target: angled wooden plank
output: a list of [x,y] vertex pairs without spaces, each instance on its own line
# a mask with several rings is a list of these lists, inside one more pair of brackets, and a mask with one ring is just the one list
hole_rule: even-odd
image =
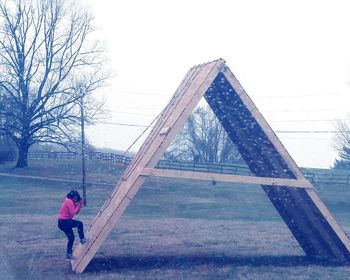
[[252,184],[259,185],[266,185],[280,187],[289,187],[302,188],[304,189],[309,188],[313,189],[314,188],[311,183],[307,180],[276,178],[263,177],[249,176],[235,175],[215,173],[203,172],[197,172],[178,170],[165,169],[151,168],[144,168],[140,175],[147,176],[161,177],[172,178],[177,178],[199,180],[204,180],[225,182],[240,183]]
[[[154,143],[155,138],[160,134],[160,130],[166,127],[165,122],[171,123],[175,113],[173,112],[179,112],[181,108],[186,105],[186,99],[189,99],[184,95],[186,94],[191,96],[192,94],[193,90],[197,90],[196,86],[201,82],[203,82],[203,78],[206,78],[213,69],[216,64],[223,65],[225,61],[219,60],[210,63],[202,64],[192,68],[187,74],[167,106],[166,106],[157,122],[154,126],[150,134],[147,138],[144,143],[141,147],[126,171],[124,172],[123,177],[125,178],[129,176],[133,171],[143,157],[145,153],[149,154],[148,152]],[[191,94],[188,94],[189,91]]]
[[75,259],[72,263],[72,270],[76,272],[82,272],[86,267],[124,211],[131,200],[135,195],[145,180],[141,173],[145,167],[154,167],[162,155],[172,139],[181,127],[201,98],[225,63],[222,59],[201,65],[188,72],[189,77],[185,77],[184,82],[175,93],[175,98],[173,98],[166,108],[137,154],[123,175],[121,180],[114,190],[106,203],[104,204],[99,213],[95,218],[90,228],[86,234],[89,242],[83,246],[78,246],[74,252]]
[[[258,177],[273,177],[305,180],[304,176],[275,134],[232,73],[229,69],[225,68],[218,76],[204,96],[232,140],[236,145],[252,172]],[[311,189],[293,189],[289,188],[277,189],[267,185],[262,185],[263,189],[308,256],[343,263],[349,261],[349,241],[344,232],[321,201],[315,191]]]
[[101,245],[115,225],[131,201],[133,197],[130,197],[128,194],[132,187],[139,187],[144,183],[144,178],[140,177],[139,176],[138,180],[131,185],[124,181],[121,183],[114,196],[110,201],[107,206],[104,207],[103,211],[99,212],[98,217],[91,226],[89,230],[86,235],[89,241],[86,245],[79,245],[74,252],[75,259],[72,263],[72,270],[79,273],[83,272],[86,267],[94,256]]
[[[156,125],[158,133],[157,138],[153,141],[148,141],[149,145],[142,150],[140,154],[144,155],[140,161],[142,166],[154,167],[172,140],[183,126],[186,120],[200,100],[205,92],[209,87],[225,63],[223,60],[218,60],[211,63],[200,65],[201,69],[183,93],[180,100],[173,107],[173,109],[167,117],[160,120]],[[161,129],[165,127],[170,128],[166,134],[159,134]]]
[[[166,136],[161,130],[164,129],[164,124],[170,117],[186,91],[187,91],[192,82],[197,78],[197,76],[203,69],[207,64],[203,64],[191,68],[186,75],[179,86],[174,95],[169,102],[169,103],[162,112],[156,123],[145,141],[125,171],[122,176],[122,180],[125,180],[128,176],[134,172],[135,168],[139,165],[142,158],[146,151],[149,151],[152,144],[156,137],[158,137],[158,134]],[[121,181],[117,182],[117,186],[107,200],[99,212],[103,211],[103,208],[108,204],[110,199],[114,196]],[[93,222],[98,218],[96,217]]]
[[275,150],[283,157],[288,166],[292,171],[295,176],[300,179],[305,179],[305,178],[302,172],[279,139],[260,112],[244,89],[231,71],[227,66],[223,71],[222,71],[225,77],[231,84],[236,93],[240,98],[242,102],[249,110],[253,117],[263,130],[268,137],[272,144],[275,146]]

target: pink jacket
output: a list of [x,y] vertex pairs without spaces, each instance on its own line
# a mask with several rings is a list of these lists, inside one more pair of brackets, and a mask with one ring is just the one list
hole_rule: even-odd
[[79,203],[75,204],[70,198],[66,198],[64,202],[62,204],[59,212],[58,219],[73,219],[74,215],[78,214],[83,205],[83,201],[81,200]]

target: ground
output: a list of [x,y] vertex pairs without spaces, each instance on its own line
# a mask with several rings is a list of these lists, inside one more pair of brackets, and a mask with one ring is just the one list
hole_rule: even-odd
[[[259,186],[245,186],[207,182],[179,180],[149,180],[137,195],[118,223],[83,273],[78,275],[71,271],[69,263],[64,259],[66,240],[64,234],[58,230],[56,219],[57,211],[67,192],[72,188],[80,188],[78,184],[64,182],[4,176],[0,176],[0,252],[6,252],[6,258],[0,258],[0,271],[3,279],[107,279],[285,279],[346,279],[350,274],[350,267],[333,265],[309,260],[305,255],[262,191]],[[319,194],[346,232],[350,234],[350,224],[349,201],[350,189],[346,186],[323,186],[317,186]],[[77,217],[83,221],[87,229],[114,185],[91,185],[88,190],[88,204]]]

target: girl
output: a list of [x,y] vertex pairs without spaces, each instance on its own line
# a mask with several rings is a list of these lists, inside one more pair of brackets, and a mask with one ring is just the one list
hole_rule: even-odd
[[87,241],[84,236],[83,222],[73,219],[74,215],[78,214],[83,205],[83,202],[79,194],[76,190],[71,190],[67,195],[65,200],[61,206],[58,217],[58,225],[59,229],[63,231],[66,235],[68,239],[67,245],[66,258],[68,260],[73,260],[74,258],[72,254],[72,250],[75,237],[73,230],[73,228],[77,227],[81,245],[82,244],[85,244]]

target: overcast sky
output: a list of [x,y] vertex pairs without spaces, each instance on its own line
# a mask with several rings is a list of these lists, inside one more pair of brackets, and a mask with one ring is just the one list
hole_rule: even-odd
[[[95,145],[123,150],[129,147],[165,106],[187,72],[192,66],[219,58],[223,58],[298,165],[302,167],[320,167],[327,168],[332,165],[337,154],[333,147],[333,133],[312,133],[312,131],[335,131],[335,119],[346,119],[350,111],[350,16],[350,2],[335,0],[324,1],[320,0],[275,1],[223,0],[212,1],[206,0],[178,0],[174,1],[158,0],[113,0],[80,0],[84,5],[88,5],[95,17],[96,35],[106,44],[109,66],[116,75],[110,82],[110,87],[105,90],[111,115],[107,122],[115,124],[102,124],[89,128],[88,133],[89,140]],[[139,142],[131,150],[136,151],[143,141]]]

